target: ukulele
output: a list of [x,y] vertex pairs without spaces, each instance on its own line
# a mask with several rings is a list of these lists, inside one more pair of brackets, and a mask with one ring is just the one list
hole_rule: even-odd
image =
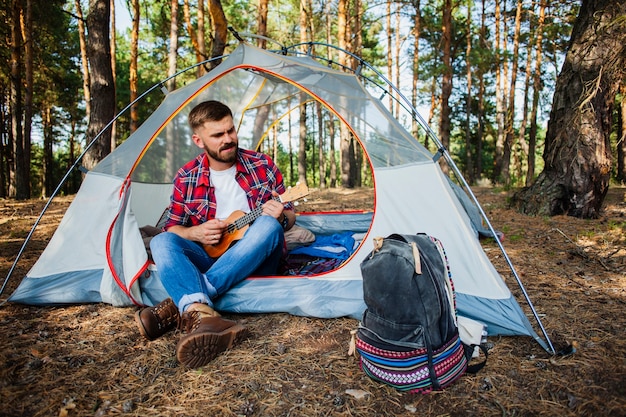
[[[213,245],[203,245],[205,250],[210,257],[216,258],[222,255],[232,244],[241,239],[252,222],[262,215],[263,210],[261,205],[248,213],[238,210],[234,211],[225,221],[228,225],[219,242]],[[275,200],[283,203],[290,202],[305,196],[309,193],[308,187],[304,184],[299,184],[288,189],[281,195],[277,197],[273,197]]]

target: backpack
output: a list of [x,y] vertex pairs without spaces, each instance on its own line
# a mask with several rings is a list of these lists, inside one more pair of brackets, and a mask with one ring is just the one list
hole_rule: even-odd
[[[468,363],[472,356],[475,345],[465,345],[460,339],[457,321],[454,289],[447,258],[443,246],[439,240],[426,234],[408,235],[393,234],[385,238],[374,238],[374,249],[360,264],[363,281],[364,300],[367,307],[356,332],[356,350],[359,355],[359,367],[372,379],[388,384],[400,391],[426,393],[447,387],[468,371]],[[471,366],[471,372],[477,372],[486,363]]]

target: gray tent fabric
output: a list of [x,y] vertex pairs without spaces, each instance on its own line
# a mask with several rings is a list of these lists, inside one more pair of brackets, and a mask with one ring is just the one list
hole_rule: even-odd
[[[450,186],[461,203],[471,222],[473,229],[476,231],[477,237],[492,238],[494,237],[494,233],[488,228],[484,226],[480,212],[474,203],[462,188],[449,178],[448,179]],[[499,239],[502,239],[504,235],[500,232],[496,231]]]

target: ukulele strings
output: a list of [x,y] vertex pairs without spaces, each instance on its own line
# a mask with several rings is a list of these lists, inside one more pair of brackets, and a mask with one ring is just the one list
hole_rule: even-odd
[[[233,233],[237,230],[239,230],[251,223],[257,218],[261,215],[263,209],[262,206],[258,206],[257,208],[237,219],[232,223],[227,226],[227,233]],[[282,202],[279,197],[271,197],[276,201]]]

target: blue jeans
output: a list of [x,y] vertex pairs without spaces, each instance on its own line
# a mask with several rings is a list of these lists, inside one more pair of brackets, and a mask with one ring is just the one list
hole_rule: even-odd
[[276,274],[282,254],[284,237],[282,227],[276,219],[270,216],[260,216],[250,226],[242,238],[218,258],[210,258],[200,243],[188,240],[170,232],[161,233],[151,240],[150,246],[160,281],[182,313],[192,304],[197,302],[213,306],[212,300],[227,292],[230,288],[251,275],[271,275]]

